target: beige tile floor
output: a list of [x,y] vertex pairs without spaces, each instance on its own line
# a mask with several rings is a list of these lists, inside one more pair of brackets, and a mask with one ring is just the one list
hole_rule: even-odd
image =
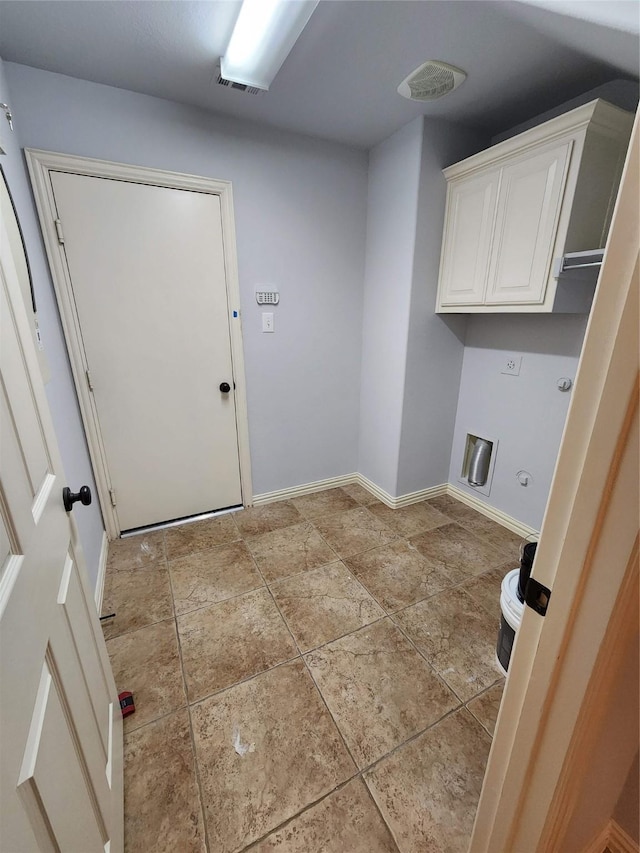
[[450,497],[442,497],[392,511],[360,487],[351,485],[114,542],[109,551],[103,613],[117,612],[103,627],[118,689],[134,692],[137,712],[125,720],[125,838],[128,853],[267,851],[286,853],[454,853],[466,850],[504,683],[495,661],[501,578],[518,563],[518,537]]

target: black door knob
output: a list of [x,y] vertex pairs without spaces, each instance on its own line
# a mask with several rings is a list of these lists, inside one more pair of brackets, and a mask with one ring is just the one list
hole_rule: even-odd
[[85,507],[91,504],[92,500],[91,492],[89,486],[82,486],[78,493],[72,493],[68,487],[63,487],[63,501],[66,512],[70,512],[73,508],[73,504],[79,500]]
[[230,384],[226,382],[222,382],[219,387],[219,390],[224,393],[229,393],[231,389]]

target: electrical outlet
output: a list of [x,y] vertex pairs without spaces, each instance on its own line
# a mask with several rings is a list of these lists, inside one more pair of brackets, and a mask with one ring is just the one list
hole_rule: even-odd
[[502,374],[519,376],[520,372],[522,360],[522,356],[514,355],[507,355],[503,361],[501,371]]

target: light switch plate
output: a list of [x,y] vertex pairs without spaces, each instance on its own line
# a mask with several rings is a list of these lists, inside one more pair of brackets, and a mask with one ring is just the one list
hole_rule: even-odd
[[274,316],[273,312],[262,312],[262,333],[274,333]]

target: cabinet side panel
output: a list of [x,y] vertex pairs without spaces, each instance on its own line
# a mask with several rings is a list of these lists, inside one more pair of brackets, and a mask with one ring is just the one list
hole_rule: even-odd
[[564,251],[569,252],[585,251],[604,247],[606,240],[625,156],[629,135],[625,133],[614,137],[592,129],[587,134],[584,146]]

